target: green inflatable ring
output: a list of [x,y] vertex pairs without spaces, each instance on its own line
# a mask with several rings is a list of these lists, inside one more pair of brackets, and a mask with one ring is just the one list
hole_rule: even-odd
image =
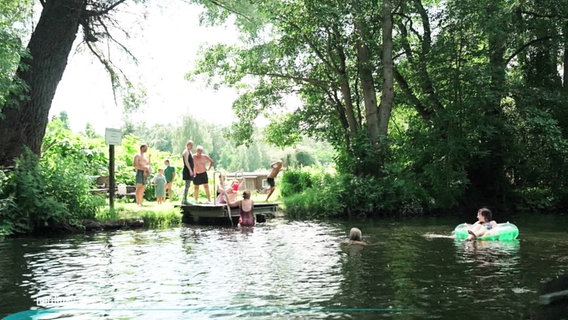
[[[519,230],[516,225],[508,222],[506,223],[501,223],[489,230],[481,237],[476,238],[479,240],[508,241],[515,240],[519,234]],[[466,239],[469,235],[468,231],[472,226],[472,224],[463,223],[454,228],[454,234],[457,239]]]

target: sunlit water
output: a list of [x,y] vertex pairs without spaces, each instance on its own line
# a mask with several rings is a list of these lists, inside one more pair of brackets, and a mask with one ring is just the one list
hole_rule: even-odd
[[[567,217],[543,217],[511,220],[520,227],[520,240],[513,242],[465,242],[446,237],[460,221],[453,219],[414,219],[406,221],[299,222],[275,219],[249,230],[191,225],[176,229],[124,231],[50,239],[7,239],[0,241],[0,317],[26,310],[50,309],[57,312],[36,315],[35,319],[176,319],[241,318],[276,319],[525,319],[534,317],[539,295],[538,288],[541,282],[568,272]],[[351,225],[360,227],[371,246],[363,247],[341,245]]]

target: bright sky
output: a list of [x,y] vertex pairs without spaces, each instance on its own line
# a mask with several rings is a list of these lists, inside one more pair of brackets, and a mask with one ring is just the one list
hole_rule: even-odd
[[[119,65],[125,69],[132,82],[141,82],[146,87],[148,103],[131,118],[135,121],[144,121],[148,124],[180,124],[182,115],[190,114],[209,123],[224,124],[229,125],[234,119],[231,105],[237,95],[235,91],[228,89],[215,90],[207,88],[205,84],[190,82],[184,79],[184,75],[192,68],[200,45],[222,42],[235,42],[237,38],[236,31],[229,28],[205,28],[199,26],[198,18],[201,8],[184,3],[180,0],[162,0],[153,2],[145,11],[146,20],[134,21],[128,25],[124,21],[135,19],[139,7],[123,8],[125,19],[120,22],[132,36],[123,43],[140,61],[138,67]],[[104,134],[105,128],[120,128],[123,122],[121,101],[115,106],[109,77],[101,64],[88,51],[79,52],[75,50],[71,52],[65,72],[57,90],[50,112],[50,117],[64,111],[68,113],[71,126],[74,131],[83,131],[87,123],[91,123],[99,134]],[[111,49],[111,58],[118,55],[118,49]]]

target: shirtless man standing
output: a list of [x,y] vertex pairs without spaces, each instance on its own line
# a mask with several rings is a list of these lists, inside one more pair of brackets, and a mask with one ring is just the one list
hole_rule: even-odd
[[[214,164],[213,160],[207,155],[202,153],[204,147],[200,146],[196,146],[196,155],[193,155],[194,169],[195,177],[193,181],[194,187],[194,197],[197,202],[199,191],[199,186],[203,184],[208,201],[211,202],[208,180],[207,170],[211,169]],[[206,163],[209,163],[209,165],[206,169]]]
[[266,202],[267,202],[274,191],[275,189],[275,180],[274,180],[278,174],[282,169],[282,161],[277,161],[271,164],[272,171],[268,174],[267,179],[267,183],[269,184],[268,195],[267,194]]
[[140,153],[136,154],[133,161],[133,165],[136,169],[136,188],[135,195],[136,203],[140,206],[142,206],[143,198],[146,186],[147,179],[149,172],[149,159],[146,158],[145,154],[148,148],[146,144],[142,144],[140,147]]

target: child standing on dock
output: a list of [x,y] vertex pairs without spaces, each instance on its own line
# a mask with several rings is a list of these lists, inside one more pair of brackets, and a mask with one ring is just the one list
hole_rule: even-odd
[[155,187],[155,193],[156,199],[158,204],[165,202],[165,194],[166,178],[164,174],[164,170],[160,168],[157,173],[152,180],[152,183]]
[[173,200],[173,187],[172,189],[173,183],[174,178],[175,180],[176,174],[176,168],[170,165],[170,161],[167,159],[163,161],[165,166],[164,169],[164,175],[166,179],[166,183],[165,190],[169,195],[169,199],[171,203]]

